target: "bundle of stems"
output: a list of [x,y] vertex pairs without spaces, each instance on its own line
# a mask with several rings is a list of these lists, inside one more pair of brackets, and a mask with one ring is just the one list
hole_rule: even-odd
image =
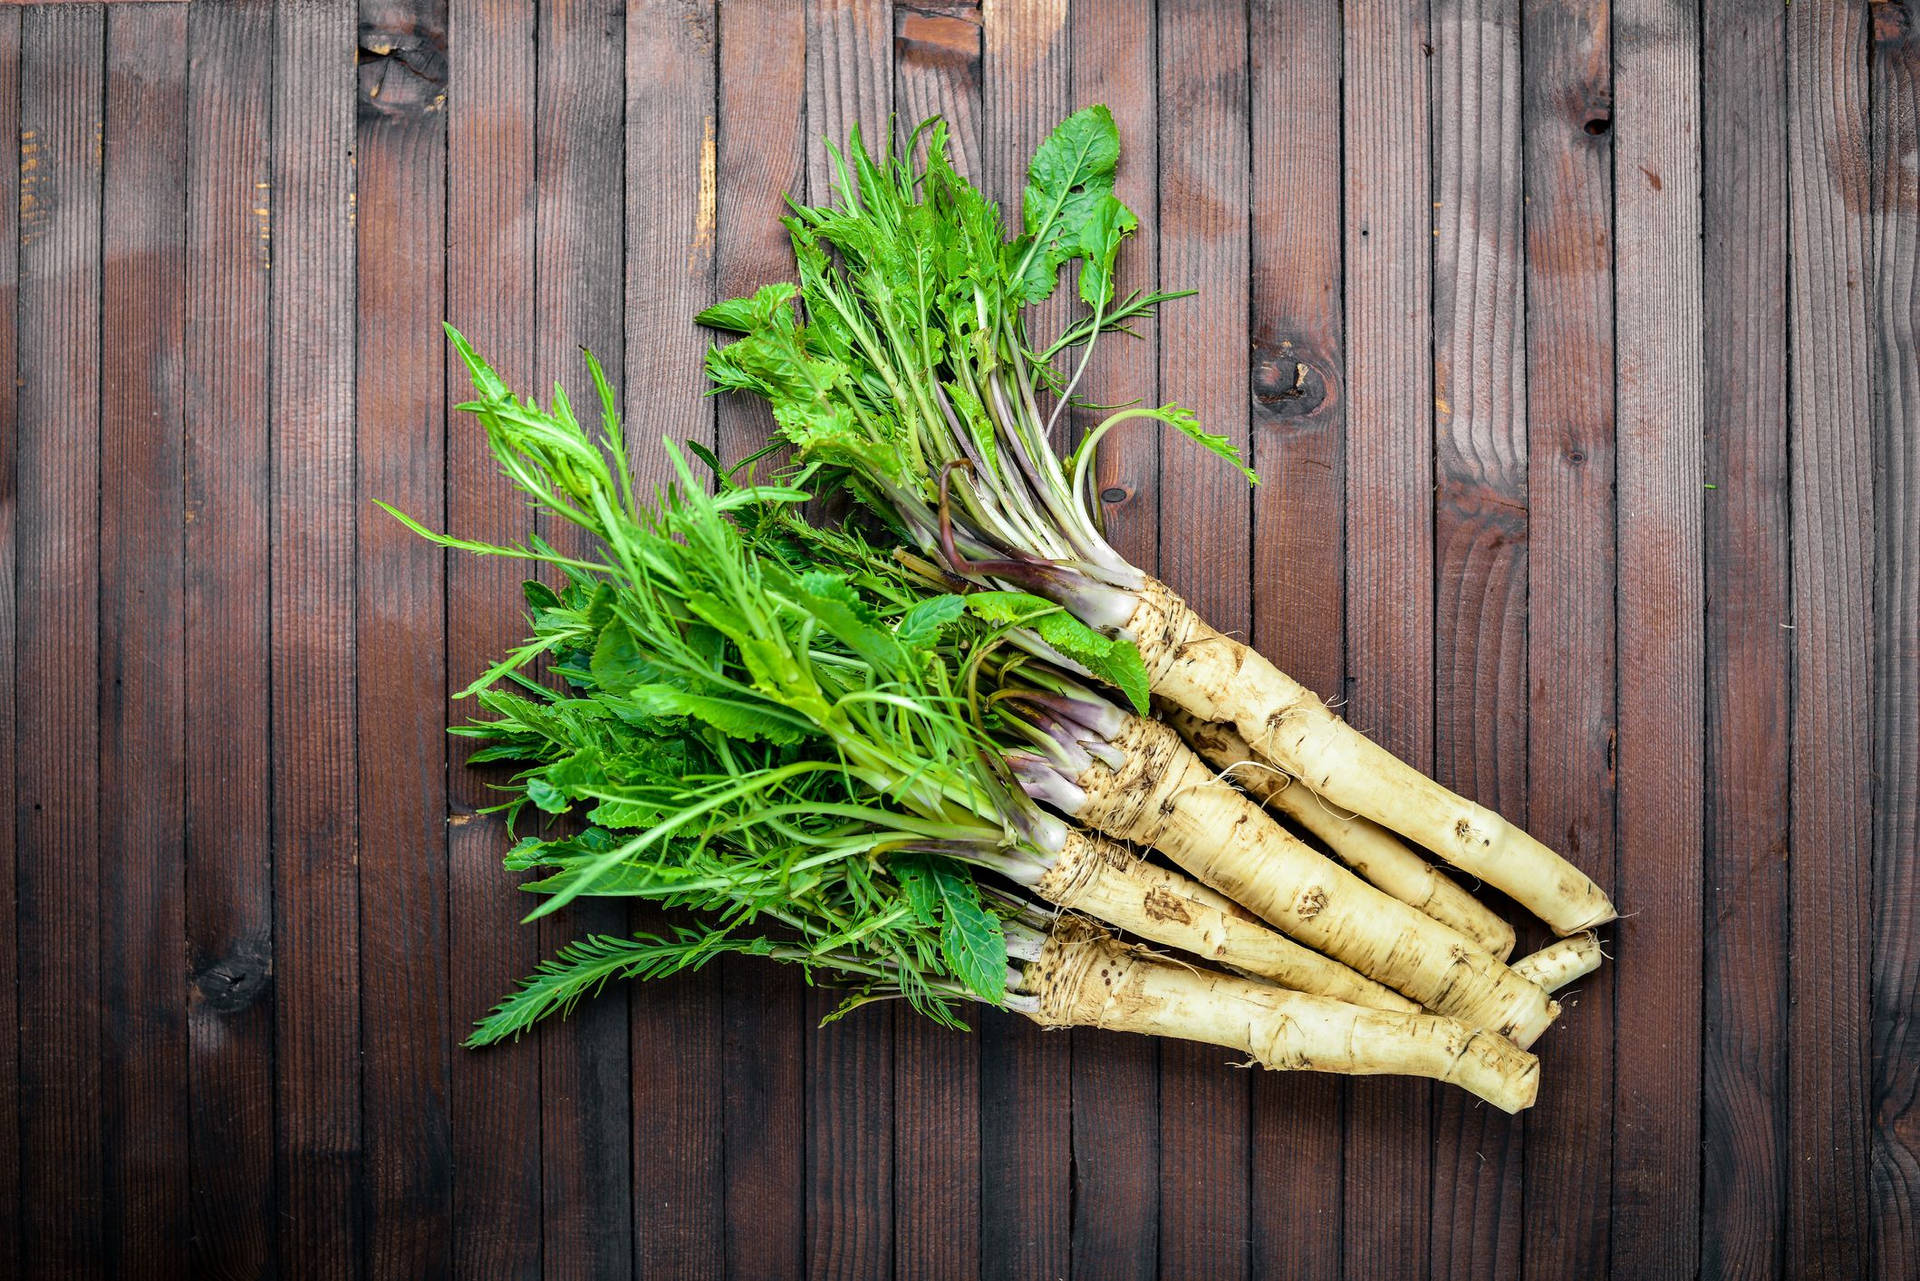
[[[1179,405],[1121,407],[1108,413],[1063,458],[1052,441],[1098,340],[1129,328],[1175,294],[1117,294],[1113,266],[1136,218],[1112,193],[1120,141],[1107,109],[1092,106],[1066,119],[1034,154],[1023,196],[1020,232],[1006,235],[998,208],[951,168],[944,125],[928,121],[897,147],[870,152],[856,132],[845,151],[833,150],[834,199],[821,206],[794,205],[787,220],[799,278],[708,309],[700,321],[741,337],[710,352],[708,367],[717,389],[764,396],[783,435],[807,458],[843,468],[853,489],[915,548],[950,574],[981,586],[1040,594],[1100,634],[1133,642],[1139,666],[1096,674],[1115,682],[1143,712],[1148,693],[1198,720],[1232,727],[1254,753],[1341,810],[1366,819],[1508,894],[1562,935],[1585,931],[1616,916],[1608,897],[1577,867],[1496,814],[1449,791],[1357,732],[1258,652],[1209,626],[1173,590],[1122,558],[1104,539],[1088,481],[1094,449],[1106,434],[1137,418],[1166,424],[1246,470],[1226,438],[1209,434]],[[1044,345],[1028,332],[1027,310],[1050,296],[1070,264],[1086,314]]]
[[[416,530],[453,548],[541,560],[565,572],[564,588],[528,584],[534,636],[482,676],[472,690],[493,717],[463,731],[490,741],[478,759],[517,761],[508,818],[582,811],[585,831],[522,841],[507,859],[513,869],[541,869],[539,917],[582,894],[645,897],[698,914],[670,935],[590,939],[561,952],[479,1027],[479,1044],[514,1035],[614,976],[652,977],[744,951],[840,976],[859,1001],[892,994],[951,1024],[957,999],[985,1000],[1049,1023],[1130,1027],[1227,1045],[1273,1066],[1418,1073],[1456,1082],[1509,1110],[1532,1102],[1538,1065],[1514,1043],[1420,1006],[1249,919],[1172,870],[1152,865],[1042,809],[1016,782],[1004,748],[984,730],[966,685],[1008,632],[1039,630],[998,622],[1005,599],[912,591],[856,540],[780,540],[799,523],[778,513],[805,493],[782,485],[703,489],[675,450],[681,484],[649,503],[635,495],[609,390],[602,439],[590,441],[561,395],[548,411],[519,400],[460,342],[481,396],[474,404],[505,471],[545,510],[590,532],[596,550],[567,557],[542,541],[504,548]],[[1260,977],[1237,976],[1158,956],[1111,936],[1117,929]],[[565,689],[543,687],[530,670],[542,658]],[[1101,926],[1056,915],[1064,905],[1101,917]],[[742,530],[742,516],[769,524],[773,532]],[[835,560],[817,554],[830,545],[853,549]]]

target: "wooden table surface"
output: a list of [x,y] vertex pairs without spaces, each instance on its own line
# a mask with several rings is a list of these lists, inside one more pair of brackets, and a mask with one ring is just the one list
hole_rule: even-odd
[[[20,138],[0,208],[4,457],[0,640],[14,676],[1,710],[0,989],[18,995],[0,1036],[0,1274],[55,1277],[1272,1278],[1916,1278],[1920,1260],[1920,41],[1910,0],[1421,0],[1415,3],[883,0],[267,2],[0,7],[0,133]],[[463,1028],[565,936],[624,927],[619,910],[520,928],[488,782],[444,736],[456,690],[519,633],[516,566],[440,555],[373,509],[378,496],[467,535],[523,535],[529,516],[493,473],[436,327],[449,317],[523,384],[584,381],[578,346],[608,362],[638,436],[699,437],[738,455],[768,427],[756,407],[703,398],[697,307],[787,275],[780,196],[825,189],[820,136],[945,112],[967,170],[1010,201],[1034,142],[1074,105],[1109,102],[1125,140],[1121,193],[1142,213],[1123,281],[1201,289],[1089,375],[1095,399],[1176,398],[1252,451],[1263,486],[1143,431],[1116,439],[1100,478],[1118,543],[1439,779],[1524,821],[1612,888],[1626,915],[1541,1051],[1541,1104],[1516,1120],[1428,1084],[1241,1072],[1220,1051],[985,1019],[966,1037],[881,1007],[817,1029],[834,998],[749,961],[601,999],[512,1049],[463,1051]]]

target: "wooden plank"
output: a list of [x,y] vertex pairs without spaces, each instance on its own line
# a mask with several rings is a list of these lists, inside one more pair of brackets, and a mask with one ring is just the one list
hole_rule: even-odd
[[18,350],[14,489],[17,591],[15,839],[17,843],[20,1065],[21,1250],[29,1275],[65,1276],[101,1271],[106,1263],[101,1112],[98,831],[99,581],[101,199],[104,18],[100,10],[29,10],[21,22]]
[[[1117,1278],[1154,1276],[1159,1252],[1160,1168],[1160,1046],[1146,1037],[1088,1030],[1072,1033],[1072,1149],[1075,1203],[1090,1210],[1073,1215],[1070,1264],[1073,1275]],[[1072,103],[1106,103],[1120,133],[1121,164],[1116,191],[1142,221],[1123,249],[1116,273],[1121,290],[1151,289],[1158,280],[1159,238],[1157,188],[1159,157],[1155,6],[1131,0],[1073,12]],[[1149,573],[1159,568],[1159,434],[1139,424],[1107,435],[1095,464],[1106,534],[1117,550]],[[1078,393],[1090,404],[1158,403],[1159,324],[1140,326],[1141,341],[1113,335],[1096,344]],[[1071,410],[1071,431],[1079,438],[1103,417],[1097,409]]]
[[[727,1188],[724,1248],[727,1275],[778,1278],[802,1276],[806,1259],[804,1066],[806,1040],[803,985],[792,969],[749,958],[722,961],[724,1154]],[[793,278],[793,263],[781,217],[786,194],[805,191],[809,127],[805,121],[806,39],[804,7],[752,0],[720,7],[718,90],[718,213],[714,288],[718,297],[742,296],[765,284]],[[717,446],[722,459],[736,460],[764,445],[774,429],[767,407],[742,396],[717,402]]]
[[1688,1277],[1697,1270],[1699,1161],[1703,659],[1700,177],[1697,13],[1667,0],[1627,0],[1615,8],[1614,77],[1617,387],[1618,617],[1617,894],[1624,916],[1618,928],[1616,991],[1616,1037],[1612,1270],[1617,1277]]
[[106,1157],[105,1231],[111,1267],[157,1277],[188,1276],[189,1202],[181,1173],[188,1165],[186,1008],[178,963],[184,927],[183,482],[182,478],[185,196],[186,10],[145,6],[111,11],[107,19],[100,449],[113,465],[101,468],[99,502],[101,553],[101,842],[101,950],[103,1144]]
[[1869,1205],[1872,1274],[1887,1280],[1920,1272],[1920,946],[1920,870],[1911,854],[1920,844],[1920,434],[1912,429],[1920,408],[1920,37],[1910,9],[1888,5],[1873,9],[1870,99],[1874,109],[1872,182],[1874,387],[1873,414],[1877,542],[1874,590],[1873,757],[1874,761],[1872,1134]]
[[[1259,1],[1250,10],[1251,100],[1251,450],[1262,483],[1253,495],[1253,643],[1325,699],[1336,700],[1344,693],[1345,461],[1344,324],[1342,302],[1341,23],[1338,8]],[[1342,1272],[1342,1084],[1331,1075],[1261,1074],[1253,1083],[1251,1220],[1255,1276],[1330,1281]]]
[[[529,0],[451,0],[448,16],[447,315],[515,388],[533,390],[535,197],[535,7]],[[449,1063],[454,1274],[529,1279],[541,1275],[542,1073],[539,1039],[478,1053],[456,1048]],[[469,768],[472,740],[456,740],[450,764],[447,829],[449,992],[451,1039],[462,1040],[474,1021],[533,969],[540,955],[537,929],[518,923],[527,906],[499,861],[511,841],[499,815],[480,812],[499,801],[491,786],[505,779],[506,767]],[[517,603],[527,567],[504,559],[450,555],[446,565],[448,682],[458,691],[525,635]],[[531,533],[532,519],[524,498],[499,474],[481,427],[464,414],[448,423],[446,498],[447,528],[463,536],[510,544]],[[471,391],[464,369],[447,360],[447,404],[463,402]],[[448,723],[463,723],[478,713],[470,701],[448,706]]]
[[1791,604],[1788,581],[1787,370],[1778,353],[1787,350],[1784,8],[1764,3],[1716,3],[1703,11],[1705,313],[1723,319],[1706,333],[1705,441],[1706,505],[1707,636],[1706,953],[1704,957],[1702,1271],[1708,1277],[1779,1275],[1785,1170],[1787,961],[1788,733]]
[[1870,189],[1865,6],[1834,2],[1790,7],[1787,16],[1789,283],[1793,625],[1791,939],[1788,1081],[1787,1271],[1807,1279],[1862,1276],[1868,1265],[1867,1129],[1871,948],[1870,936],[1873,481],[1868,369],[1867,203]]
[[[1347,455],[1347,719],[1424,773],[1432,765],[1433,613],[1431,282],[1431,240],[1425,11],[1382,7],[1350,13],[1345,44],[1345,247],[1348,374]],[[1424,1082],[1354,1081],[1348,1090],[1342,1266],[1349,1277],[1419,1275],[1425,1265],[1429,1195],[1430,1090]]]
[[[1612,235],[1611,76],[1607,5],[1528,0],[1522,15],[1523,129],[1526,205],[1529,575],[1528,815],[1533,830],[1603,884],[1614,883],[1614,463]],[[1525,1276],[1551,1281],[1592,1271],[1608,1252],[1612,1129],[1612,966],[1561,998],[1563,1014],[1540,1053],[1551,1080],[1579,1083],[1546,1088],[1526,1123],[1522,1253]]]
[[885,147],[893,105],[893,56],[894,16],[892,0],[806,0],[806,162],[808,200],[819,205],[831,196],[833,173],[825,142],[844,148],[856,126],[871,150]]
[[[830,1026],[823,1026],[845,995],[828,986],[808,988],[804,1003],[807,1024],[805,1077],[807,1273],[817,1280],[885,1276],[891,1272],[894,1240],[894,1065],[895,1011],[890,1003],[867,1008]],[[845,147],[856,130],[870,148],[885,149],[893,105],[892,41],[894,18],[890,0],[810,0],[806,6],[806,196],[813,204],[826,204],[832,196],[832,165],[825,146]]]
[[[1170,307],[1159,329],[1161,395],[1191,408],[1201,421],[1245,451],[1248,439],[1248,315],[1249,243],[1247,27],[1244,13],[1201,4],[1163,4],[1160,10],[1159,261],[1161,286],[1198,288],[1199,299]],[[1160,1267],[1170,1275],[1241,1276],[1249,1267],[1249,1077],[1226,1068],[1218,1048],[1169,1042],[1161,1046]],[[1249,583],[1251,502],[1245,480],[1217,459],[1174,439],[1163,449],[1160,467],[1160,519],[1175,535],[1161,538],[1160,571],[1215,628],[1245,636],[1252,616]]]
[[909,127],[931,116],[939,115],[948,123],[950,152],[956,171],[969,176],[981,173],[981,136],[982,16],[980,0],[898,0],[894,7],[894,96],[902,125]]
[[[14,992],[14,1001],[0,1013],[0,1239],[0,1267],[23,1273],[20,1141],[20,1072],[17,938],[20,920],[16,876],[15,682],[9,681],[0,699],[0,813],[8,816],[0,824],[0,943],[0,993]],[[15,139],[11,163],[0,163],[0,277],[15,283],[13,324],[0,325],[0,421],[16,425],[0,443],[0,469],[15,477],[18,440],[18,262],[22,167],[26,144],[20,130],[21,93],[0,93],[0,137]],[[18,675],[16,588],[18,564],[15,504],[8,502],[0,512],[0,670]],[[21,84],[22,15],[16,10],[0,12],[0,84]]]
[[[447,782],[444,553],[389,518],[363,520],[357,547],[358,739],[359,775],[378,784],[361,791],[360,898],[363,1009],[380,1011],[362,1029],[367,1267],[374,1276],[445,1276],[453,1260],[446,861],[420,855],[445,841]],[[358,491],[443,527],[446,513],[445,384],[438,376],[445,348],[437,323],[445,311],[446,157],[446,8],[444,0],[360,0],[356,155],[358,191]]]
[[[630,454],[643,492],[667,481],[670,470],[659,436],[714,443],[713,411],[701,366],[706,340],[691,316],[711,301],[716,200],[714,43],[716,18],[712,6],[647,3],[628,6],[626,53],[626,172],[649,176],[628,186],[626,233],[626,421],[635,427]],[[649,983],[632,994],[631,1034],[634,1177],[633,1227],[636,1271],[640,1276],[701,1278],[722,1276],[725,1183],[722,1167],[720,973],[710,970]],[[639,928],[659,930],[665,914],[641,909],[632,913]]]
[[[1071,1039],[1050,1037],[1024,1017],[986,1017],[980,1026],[981,1167],[994,1173],[981,1190],[982,1277],[1021,1278],[1064,1275],[1069,1267],[1072,1223],[1071,1156]],[[1037,145],[1070,110],[1071,51],[1065,6],[989,0],[982,6],[982,147],[973,180],[1000,204],[1009,227],[1018,226],[1026,167]],[[1037,334],[1057,332],[1067,305],[1065,290],[1038,309]]]
[[[573,387],[573,403],[594,404],[581,349],[598,356],[616,393],[623,384],[625,25],[618,8],[591,5],[537,6],[535,329],[535,383],[546,396],[557,381]],[[542,1028],[542,1237],[545,1274],[614,1281],[633,1272],[630,990],[620,989],[581,1005],[569,1019]],[[542,950],[550,955],[567,941],[589,934],[624,934],[629,926],[624,903],[580,902],[539,925]],[[540,532],[562,550],[586,551],[584,532],[543,515]]]
[[[955,1032],[903,1011],[897,1018],[895,1036],[893,1173],[894,1275],[901,1280],[978,1277],[981,1265],[981,1151],[979,1034]],[[950,155],[961,173],[976,173],[979,161],[981,17],[977,0],[934,1],[894,6],[894,103],[904,129],[937,114],[948,122]],[[967,1022],[978,1028],[979,1016],[970,1014]]]
[[354,277],[354,15],[351,9],[282,0],[275,13],[273,280],[270,317],[272,489],[271,648],[277,1108],[280,1265],[290,1277],[337,1276],[356,1268],[362,1256],[358,875],[356,726],[355,537],[363,516],[355,491]]
[[268,331],[273,166],[269,133],[272,78],[259,72],[271,59],[274,11],[265,0],[189,8],[186,191],[188,325],[184,333],[185,608],[185,889],[190,1065],[190,1185],[193,1272],[205,1276],[260,1276],[273,1270],[275,1253],[275,1092],[272,865],[261,853],[271,849],[269,611],[270,375],[259,345]]
[[[1436,0],[1430,10],[1433,212],[1433,354],[1435,625],[1434,778],[1525,827],[1527,821],[1527,735],[1529,526],[1520,13],[1519,0]],[[1512,1276],[1519,1268],[1523,1120],[1479,1104],[1462,1090],[1435,1091],[1430,1268],[1434,1277]]]

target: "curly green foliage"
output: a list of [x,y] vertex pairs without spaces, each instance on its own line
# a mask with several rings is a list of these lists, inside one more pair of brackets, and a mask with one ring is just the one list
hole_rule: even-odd
[[[585,833],[522,842],[509,864],[543,874],[528,887],[545,895],[537,917],[584,893],[640,896],[702,913],[697,938],[741,948],[760,938],[780,956],[855,978],[859,997],[891,992],[950,1022],[953,997],[1004,998],[1007,956],[996,909],[984,903],[962,858],[997,866],[1029,858],[1015,818],[1032,811],[969,712],[941,638],[961,607],[939,595],[906,593],[862,557],[814,559],[760,551],[735,520],[760,523],[808,495],[788,485],[727,485],[708,495],[669,445],[681,483],[647,500],[634,493],[610,389],[597,377],[605,415],[599,440],[590,438],[559,394],[550,408],[516,398],[455,333],[479,395],[472,403],[504,471],[541,507],[592,534],[595,551],[563,558],[541,541],[505,548],[419,532],[465,551],[528,557],[560,567],[564,585],[527,584],[532,636],[488,671],[471,691],[492,718],[459,731],[489,740],[478,759],[520,762],[504,807],[514,821],[531,814],[585,818]],[[581,982],[627,970],[599,954],[555,961]],[[651,939],[644,974],[684,940]],[[529,675],[544,660],[564,687],[554,691]],[[563,1009],[566,1002],[526,998],[514,1009]],[[548,974],[540,990],[576,991]]]
[[[808,458],[850,469],[854,491],[897,522],[919,547],[964,575],[1042,590],[1106,629],[1125,616],[1124,606],[1095,599],[1103,590],[1132,591],[1142,576],[1105,543],[1083,469],[1055,455],[1051,433],[1100,335],[1123,331],[1176,293],[1116,296],[1113,267],[1137,219],[1113,193],[1120,141],[1108,109],[1095,105],[1069,116],[1039,147],[1029,167],[1018,234],[1004,231],[999,209],[952,168],[945,125],[931,120],[913,132],[905,148],[870,151],[856,131],[845,151],[831,150],[834,199],[820,206],[795,205],[787,220],[799,279],[701,312],[699,322],[741,337],[709,351],[708,366],[716,391],[748,392],[768,399],[781,432]],[[1036,351],[1028,335],[1027,310],[1047,298],[1068,268],[1077,266],[1079,298],[1088,312],[1050,345]],[[1154,417],[1241,466],[1229,441],[1201,430],[1191,412],[1170,405],[1113,414],[1090,438],[1131,417]],[[1072,348],[1084,349],[1070,378],[1052,368],[1053,357]],[[1042,412],[1037,392],[1047,386],[1062,394],[1052,413]]]

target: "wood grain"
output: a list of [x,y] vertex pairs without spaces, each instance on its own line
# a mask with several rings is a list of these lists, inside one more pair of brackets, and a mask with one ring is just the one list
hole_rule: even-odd
[[189,1117],[192,1268],[194,1275],[225,1279],[261,1276],[275,1266],[275,1008],[271,842],[271,743],[269,671],[270,367],[258,347],[269,326],[273,163],[269,128],[272,82],[255,71],[272,60],[273,11],[265,0],[193,6],[188,13],[185,301],[190,322],[184,329],[184,565],[185,905],[186,1016],[190,1052]]
[[163,1278],[188,1276],[189,1202],[178,1172],[189,1163],[189,1135],[183,1099],[187,1076],[186,1010],[179,958],[184,926],[183,372],[178,358],[185,322],[185,192],[186,10],[144,7],[109,12],[106,33],[101,323],[101,420],[100,525],[100,915],[105,1233],[110,1268]]
[[[891,1003],[872,1006],[824,1027],[845,996],[827,986],[807,991],[806,1083],[808,1276],[816,1281],[888,1275],[892,1269],[894,1197],[895,1013]],[[845,148],[856,131],[871,149],[884,150],[892,124],[894,20],[890,0],[808,0],[806,26],[807,200],[820,205],[832,197],[832,175],[826,143]]]
[[[452,1259],[452,1181],[446,860],[440,856],[448,810],[445,728],[438,707],[446,687],[445,554],[384,514],[362,522],[358,542],[356,621],[359,652],[381,658],[363,665],[357,688],[357,765],[361,781],[360,889],[363,1023],[366,1267],[375,1275],[448,1276]],[[446,381],[437,375],[444,360],[445,256],[417,250],[446,236],[446,8],[444,0],[360,0],[356,145],[358,490],[444,528],[446,513]]]
[[[1612,90],[1607,5],[1598,3],[1528,0],[1522,13],[1523,153],[1525,191],[1529,542],[1528,813],[1533,832],[1605,885],[1614,885],[1615,537],[1614,363]],[[1550,1080],[1578,1077],[1578,1088],[1547,1087],[1525,1123],[1522,1259],[1523,1275],[1548,1281],[1595,1270],[1609,1249],[1612,1155],[1612,966],[1607,966],[1561,998],[1563,1013],[1540,1052]]]
[[[190,6],[0,6],[0,130],[20,143],[0,200],[1,424],[0,774],[15,819],[0,836],[0,981],[17,992],[1,1044],[0,1268],[7,1275],[1149,1276],[1905,1277],[1920,1258],[1913,871],[1920,751],[1914,432],[1920,134],[1912,5],[1440,0],[1429,6],[935,0],[618,0],[201,1]],[[610,994],[516,1048],[457,1049],[469,1025],[573,928],[650,929],[660,915],[612,908],[524,928],[493,787],[442,730],[473,710],[446,697],[521,634],[518,564],[431,552],[364,501],[392,497],[464,535],[515,542],[535,523],[494,467],[433,323],[451,317],[521,390],[583,381],[582,342],[610,364],[647,482],[665,477],[658,437],[699,438],[738,458],[772,427],[756,405],[706,399],[696,307],[791,275],[781,198],[821,190],[823,136],[943,113],[959,160],[1015,217],[1029,153],[1062,115],[1101,100],[1122,128],[1121,194],[1142,214],[1122,283],[1204,288],[1096,357],[1081,388],[1097,402],[1183,400],[1248,446],[1268,482],[1250,495],[1216,462],[1133,424],[1097,467],[1111,537],[1402,753],[1521,820],[1613,890],[1627,915],[1541,1045],[1542,1100],[1519,1125],[1428,1086],[1227,1071],[1215,1052],[1088,1033],[1055,1038],[994,1014],[966,1037],[887,1008],[814,1032],[832,997],[755,961]],[[1075,310],[1062,291],[1036,331]]]
[[[468,766],[471,740],[450,740],[446,829],[450,1027],[449,1116],[453,1273],[531,1279],[542,1270],[542,1064],[538,1039],[478,1053],[459,1046],[476,1021],[533,969],[540,957],[538,930],[520,924],[525,900],[499,862],[511,840],[494,805],[507,768]],[[447,214],[446,315],[513,386],[532,388],[535,362],[534,291],[516,283],[533,277],[537,233],[535,8],[528,0],[450,0],[447,17]],[[518,601],[527,566],[503,559],[453,555],[446,562],[446,676],[449,690],[461,690],[525,635]],[[500,475],[480,425],[462,413],[446,425],[446,527],[456,535],[511,545],[532,532],[532,515],[521,495]],[[442,353],[447,405],[460,404],[472,393],[467,371]],[[478,712],[470,700],[444,705],[446,724],[464,724]]]
[[1868,369],[1867,200],[1870,186],[1864,6],[1817,3],[1788,10],[1787,29],[1789,267],[1791,540],[1793,604],[1791,940],[1788,1082],[1789,1150],[1786,1243],[1789,1272],[1810,1279],[1860,1276],[1868,1267],[1866,1182],[1870,952],[1872,579],[1873,481]]
[[1615,1057],[1613,1218],[1635,1228],[1612,1234],[1612,1273],[1622,1277],[1688,1277],[1697,1270],[1699,1137],[1703,672],[1701,307],[1698,27],[1696,11],[1659,0],[1630,0],[1614,9],[1615,260],[1618,705],[1616,902],[1622,905],[1616,970]]
[[100,328],[104,18],[99,10],[36,10],[22,15],[20,52],[16,428],[13,487],[16,548],[15,811],[19,967],[21,1247],[30,1275],[84,1274],[105,1267],[102,1043],[100,1038],[99,665]]
[[[574,403],[593,405],[582,349],[599,358],[618,397],[624,382],[624,229],[625,15],[617,5],[589,2],[537,6],[536,126],[535,386],[547,392],[558,381],[574,389]],[[632,1275],[633,1174],[629,992],[621,990],[542,1028],[542,1242],[544,1275],[614,1281]],[[576,903],[540,925],[542,947],[549,953],[582,934],[624,934],[628,924],[624,903]],[[584,532],[543,516],[540,532],[559,548],[585,549]]]
[[[1337,11],[1326,6],[1306,10],[1265,0],[1251,7],[1249,23],[1251,133],[1249,445],[1262,482],[1253,494],[1253,644],[1325,699],[1341,698],[1345,679],[1345,344],[1342,290],[1342,32]],[[1331,1279],[1340,1276],[1343,1222],[1342,1086],[1334,1077],[1303,1074],[1260,1074],[1253,1082],[1251,1225],[1255,1276]]]
[[1890,1279],[1920,1271],[1920,1043],[1920,950],[1914,944],[1920,916],[1920,874],[1911,853],[1920,846],[1920,435],[1912,429],[1920,404],[1920,37],[1910,8],[1874,10],[1870,93],[1874,125],[1870,215],[1873,239],[1873,420],[1876,530],[1874,593],[1873,754],[1875,769],[1873,852],[1873,999],[1869,1213],[1872,1276]]
[[[1430,9],[1433,218],[1433,357],[1435,624],[1434,778],[1524,827],[1528,822],[1527,736],[1529,531],[1522,118],[1521,12],[1518,0],[1439,0]],[[1440,1090],[1434,1097],[1433,1204],[1452,1208],[1431,1215],[1433,1277],[1514,1275],[1519,1270],[1524,1120],[1479,1105],[1456,1091]]]
[[1712,4],[1703,9],[1705,308],[1722,320],[1706,333],[1705,446],[1707,592],[1706,954],[1704,959],[1702,1274],[1711,1277],[1780,1276],[1782,1203],[1787,1168],[1785,1068],[1788,952],[1776,945],[1788,923],[1789,767],[1790,598],[1788,565],[1787,366],[1778,356],[1789,344],[1786,311],[1787,219],[1784,10],[1767,4]]
[[[1426,12],[1368,6],[1349,15],[1345,33],[1345,133],[1344,250],[1348,408],[1346,458],[1347,719],[1390,751],[1426,773],[1433,759],[1434,618],[1431,210]],[[1431,1091],[1423,1082],[1360,1079],[1349,1084],[1345,1129],[1343,1268],[1349,1278],[1418,1274],[1427,1255],[1431,1172]]]
[[[16,992],[14,1005],[0,1016],[0,1237],[0,1266],[23,1273],[20,1072],[18,982],[20,909],[16,871],[16,682],[10,681],[0,699],[0,813],[13,817],[0,822],[0,963],[0,990]],[[0,324],[0,421],[17,425],[0,443],[0,475],[16,476],[19,371],[17,323],[20,315],[18,260],[21,169],[24,147],[20,134],[21,93],[0,94],[0,136],[17,140],[12,163],[0,163],[0,277],[11,286],[0,290],[16,324]],[[17,534],[15,505],[0,502],[0,670],[18,676]],[[0,83],[20,85],[22,45],[20,12],[0,12]]]
[[359,857],[357,742],[356,532],[363,516],[356,498],[355,281],[355,25],[352,10],[281,0],[274,15],[273,175],[271,333],[272,756],[279,1265],[287,1277],[334,1277],[358,1268],[365,1242],[361,1203],[362,1178]]

